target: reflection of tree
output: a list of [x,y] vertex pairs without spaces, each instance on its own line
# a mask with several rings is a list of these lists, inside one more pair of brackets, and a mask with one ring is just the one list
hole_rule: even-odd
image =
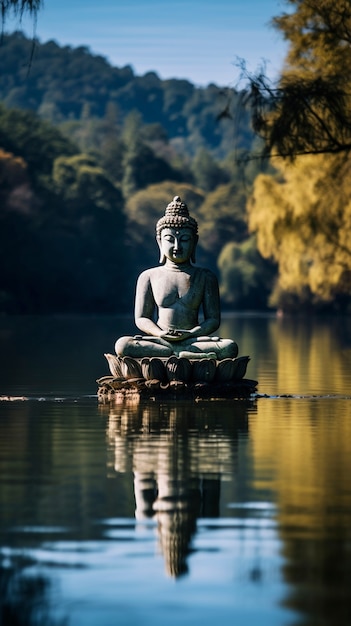
[[24,569],[32,564],[28,559],[20,559],[12,559],[10,564],[6,561],[6,565],[0,562],[0,624],[3,626],[56,626],[67,622],[64,620],[56,620],[51,617],[50,612],[51,605],[50,596],[51,589],[49,580],[41,575],[27,575]]
[[[334,321],[312,318],[306,319],[302,325],[297,319],[288,319],[283,317],[278,324],[272,326],[271,336],[276,346],[277,358],[278,387],[276,391],[280,393],[289,391],[302,393],[312,390],[316,393],[327,390],[331,393],[345,393],[345,381],[344,374],[349,370],[349,351],[346,351],[346,340],[350,341],[350,335],[348,329],[349,323],[343,323],[340,338],[340,323],[337,317]],[[317,380],[320,388],[315,388]],[[287,390],[287,382],[289,386]]]
[[165,560],[167,573],[171,576],[177,577],[186,572],[191,539],[196,530],[196,520],[199,516],[216,518],[219,514],[220,483],[222,475],[235,473],[237,462],[237,443],[239,434],[248,432],[248,403],[241,401],[221,404],[219,412],[209,411],[202,405],[184,404],[142,404],[134,406],[102,406],[101,411],[109,410],[109,427],[108,434],[113,450],[115,472],[134,472],[135,514],[137,519],[154,517],[157,521],[160,548]]
[[351,577],[351,493],[350,484],[351,432],[351,405],[349,399],[327,399],[301,400],[284,398],[276,401],[281,408],[281,419],[277,419],[277,413],[267,401],[260,404],[259,419],[250,420],[250,438],[254,451],[255,474],[261,485],[263,475],[277,494],[278,512],[277,518],[279,533],[284,545],[284,578],[289,584],[290,592],[284,604],[301,612],[300,624],[307,626],[323,624],[336,624],[340,626],[349,626],[351,605],[349,588]]

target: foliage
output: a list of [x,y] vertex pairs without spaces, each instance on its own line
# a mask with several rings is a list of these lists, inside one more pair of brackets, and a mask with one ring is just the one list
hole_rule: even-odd
[[[241,98],[234,92],[212,85],[205,88],[198,88],[188,81],[176,79],[162,80],[153,71],[137,77],[129,66],[122,68],[112,67],[104,57],[92,54],[87,47],[72,48],[68,46],[61,47],[53,41],[42,43],[36,40],[33,55],[33,41],[19,33],[4,36],[0,56],[0,99],[7,107],[33,110],[48,121],[57,124],[83,120],[86,134],[88,122],[105,119],[111,109],[115,108],[120,126],[132,111],[138,111],[143,125],[158,124],[163,128],[171,144],[178,152],[192,156],[203,146],[217,158],[223,158],[229,150],[236,146],[249,148],[253,136],[249,124],[248,112],[243,105]],[[224,104],[229,114],[225,117],[221,116]],[[92,140],[90,146],[85,145],[80,148],[86,150],[94,145]],[[232,122],[240,118],[240,124]]]
[[267,305],[267,297],[272,286],[272,281],[274,274],[274,267],[263,260],[257,250],[255,237],[251,236],[240,243],[233,241],[226,244],[223,248],[218,259],[218,267],[220,271],[220,279],[222,301],[228,306],[245,309],[265,309]]
[[239,242],[248,237],[248,233],[246,211],[246,202],[247,196],[243,184],[227,183],[229,184],[219,186],[212,192],[207,194],[202,205],[200,210],[201,236],[202,245],[208,253],[217,258],[223,246],[231,241],[235,241]]
[[351,6],[349,0],[287,0],[290,11],[274,19],[273,24],[290,44],[286,60],[277,88],[269,84],[264,73],[251,79],[251,102],[253,106],[253,126],[264,140],[263,154],[270,155],[277,174],[262,175],[255,179],[253,197],[248,206],[250,229],[256,232],[258,249],[264,257],[274,259],[278,265],[278,279],[270,298],[270,304],[287,310],[305,309],[346,308],[350,303],[351,271],[350,222],[350,186],[349,181],[351,137],[351,99],[350,80],[351,62],[349,52],[351,40]]
[[141,122],[139,112],[133,111],[126,119],[122,136],[124,148],[122,162],[122,169],[123,173],[122,184],[123,194],[126,199],[134,193],[150,184],[158,183],[164,180],[181,180],[181,175],[164,159],[156,155],[152,149],[142,140]]
[[71,155],[77,152],[77,148],[56,129],[49,124],[41,121],[36,115],[28,111],[10,110],[0,104],[0,146],[5,150],[17,155],[22,156],[28,165],[29,173],[36,178],[47,175],[51,172],[54,159],[63,154]]
[[307,156],[297,158],[295,163],[279,163],[279,174],[275,178],[263,175],[257,178],[252,199],[249,205],[249,217],[250,228],[257,232],[258,249],[265,258],[273,258],[279,265],[279,278],[271,303],[280,306],[294,306],[300,301],[303,306],[335,302],[335,306],[348,300],[351,286],[351,247],[349,242],[351,226],[351,188],[350,177],[351,161],[339,155],[333,157],[329,155]]
[[83,154],[79,154],[71,157],[60,157],[55,160],[52,175],[56,190],[65,200],[68,207],[83,215],[87,215],[91,209],[102,209],[108,211],[113,211],[117,209],[122,212],[123,202],[122,195],[120,191],[109,179],[105,172],[100,168],[92,157]]
[[200,148],[192,162],[192,171],[195,184],[206,192],[214,190],[219,185],[229,181],[229,176],[223,167],[221,167],[211,154],[211,153],[204,148]]
[[16,157],[12,154],[7,152],[0,148],[0,204],[3,212],[14,211],[21,213],[27,213],[31,211],[34,197],[29,181],[26,162],[20,157]]
[[[128,256],[124,241],[125,224],[121,193],[91,158],[85,155],[70,155],[74,148],[57,132],[31,114],[13,111],[7,112],[2,108],[0,112],[1,142],[3,146],[13,146],[13,152],[0,150],[0,264],[3,269],[0,280],[0,307],[2,311],[21,313],[61,311],[100,312],[123,310],[128,298],[127,265]],[[31,144],[37,147],[40,160]],[[32,122],[25,126],[26,119]]]

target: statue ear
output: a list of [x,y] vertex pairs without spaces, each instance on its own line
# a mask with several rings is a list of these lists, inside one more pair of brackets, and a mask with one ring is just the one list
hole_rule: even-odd
[[160,254],[159,263],[161,264],[165,264],[166,260],[165,256],[162,251],[162,247],[161,240],[159,237],[156,237],[157,242],[160,250]]

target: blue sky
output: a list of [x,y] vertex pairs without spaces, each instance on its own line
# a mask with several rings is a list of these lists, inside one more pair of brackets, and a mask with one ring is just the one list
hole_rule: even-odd
[[[111,64],[120,67],[130,64],[138,75],[155,70],[161,78],[185,78],[197,85],[206,85],[212,82],[223,87],[236,84],[239,73],[236,63],[237,57],[245,59],[249,70],[254,72],[265,59],[269,75],[274,76],[280,70],[287,48],[279,33],[268,25],[271,18],[282,13],[287,7],[283,0],[44,0],[44,7],[38,15],[36,35],[42,43],[52,38],[62,45],[80,46],[85,44],[94,53],[104,55]],[[32,36],[32,24],[25,19],[20,26],[18,19],[7,19],[5,30],[10,32],[20,27]]]

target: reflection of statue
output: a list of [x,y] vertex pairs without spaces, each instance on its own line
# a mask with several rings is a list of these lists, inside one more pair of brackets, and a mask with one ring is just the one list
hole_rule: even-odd
[[157,523],[159,545],[164,558],[167,573],[173,577],[178,577],[188,572],[187,558],[192,537],[196,530],[196,520],[200,513],[201,497],[200,482],[197,477],[192,477],[189,471],[169,463],[168,452],[164,451],[162,455],[168,468],[161,469],[163,464],[160,458],[161,468],[156,467],[154,472],[134,471],[134,490],[136,506],[135,513],[136,519],[154,518]]
[[[231,402],[221,406],[220,417],[198,405],[166,404],[151,403],[120,409],[108,408],[109,420],[108,434],[113,458],[112,464],[116,472],[129,472],[134,474],[135,517],[139,521],[152,518],[156,521],[160,549],[164,557],[167,574],[176,578],[188,571],[187,559],[190,551],[192,538],[196,530],[196,522],[199,517],[218,517],[219,511],[221,477],[235,475],[237,463],[237,442],[240,435],[248,431],[248,410],[254,407],[241,401],[235,404]],[[102,412],[107,409],[106,405],[101,407]]]
[[[166,209],[165,215],[156,224],[157,240],[161,253],[160,260],[161,266],[148,269],[141,274],[137,283],[135,307],[135,324],[146,335],[133,337],[122,337],[116,341],[116,353],[120,356],[130,356],[136,358],[146,356],[168,357],[173,354],[191,359],[208,357],[218,359],[237,357],[238,349],[235,342],[208,336],[219,328],[220,320],[220,309],[218,284],[215,276],[211,271],[193,266],[198,238],[197,231],[197,222],[189,214],[187,207],[177,195]],[[199,311],[202,306],[204,320],[199,323]]]

